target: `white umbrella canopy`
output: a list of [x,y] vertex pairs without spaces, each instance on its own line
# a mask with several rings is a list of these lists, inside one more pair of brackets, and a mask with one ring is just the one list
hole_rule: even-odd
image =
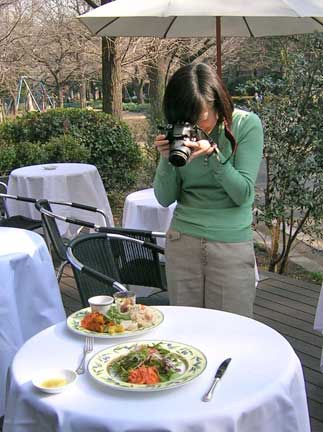
[[317,0],[164,0],[117,0],[94,9],[79,18],[86,25],[93,34],[100,36],[141,36],[167,38],[198,37],[215,37],[216,22],[215,17],[221,17],[222,36],[268,36],[310,33],[316,31],[323,31],[323,0]]
[[311,33],[315,31],[323,32],[323,0],[115,0],[80,16],[80,21],[96,36],[113,36],[174,38],[217,37],[217,55],[218,73],[220,70],[221,61],[220,50],[220,36],[250,36],[254,37]]

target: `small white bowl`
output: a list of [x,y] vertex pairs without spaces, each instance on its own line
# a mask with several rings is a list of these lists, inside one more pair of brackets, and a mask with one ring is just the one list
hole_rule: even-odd
[[59,369],[55,370],[45,370],[40,372],[32,378],[32,382],[35,387],[40,390],[44,392],[53,394],[55,393],[59,393],[66,390],[68,388],[75,382],[77,378],[77,374],[73,370],[65,369]]
[[103,314],[106,314],[109,309],[111,305],[114,301],[113,297],[109,296],[102,295],[100,296],[95,296],[88,299],[88,302],[91,308],[92,312],[99,312]]

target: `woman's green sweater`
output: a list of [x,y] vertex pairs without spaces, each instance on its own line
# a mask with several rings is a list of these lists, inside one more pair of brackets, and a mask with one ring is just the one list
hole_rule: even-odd
[[262,156],[263,142],[263,130],[259,117],[253,113],[235,109],[233,115],[233,122],[231,128],[238,144],[236,155],[226,163],[222,164],[231,154],[231,143],[225,138],[223,126],[214,129],[211,134],[220,151],[220,162],[215,153],[207,160],[201,156],[182,167],[176,168],[170,164],[166,158],[161,157],[154,180],[154,189],[157,200],[162,206],[166,207],[177,200],[177,204],[171,224],[171,229],[193,236],[206,238],[210,240],[225,242],[242,242],[252,239],[251,225],[252,219],[252,207],[254,199],[254,188]]

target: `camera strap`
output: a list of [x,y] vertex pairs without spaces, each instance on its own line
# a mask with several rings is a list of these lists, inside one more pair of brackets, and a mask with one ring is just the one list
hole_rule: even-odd
[[217,126],[214,131],[212,131],[213,134],[215,138],[215,143],[212,137],[204,131],[202,131],[206,136],[212,147],[214,147],[214,151],[210,155],[206,157],[206,162],[212,154],[216,154],[216,156],[219,162],[223,165],[227,164],[227,163],[235,154],[238,146],[234,136],[229,128],[226,120],[224,118],[224,129],[225,137],[230,141],[231,147],[231,153],[229,157],[223,162],[220,161],[218,145],[216,143],[220,142],[219,141],[219,127]]

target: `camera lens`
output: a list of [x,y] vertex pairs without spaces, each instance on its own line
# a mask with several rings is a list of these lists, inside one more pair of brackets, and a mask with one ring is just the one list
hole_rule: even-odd
[[185,146],[186,145],[174,145],[175,148],[171,148],[169,156],[169,162],[173,165],[177,167],[180,167],[185,165],[191,154],[191,152],[190,148]]

